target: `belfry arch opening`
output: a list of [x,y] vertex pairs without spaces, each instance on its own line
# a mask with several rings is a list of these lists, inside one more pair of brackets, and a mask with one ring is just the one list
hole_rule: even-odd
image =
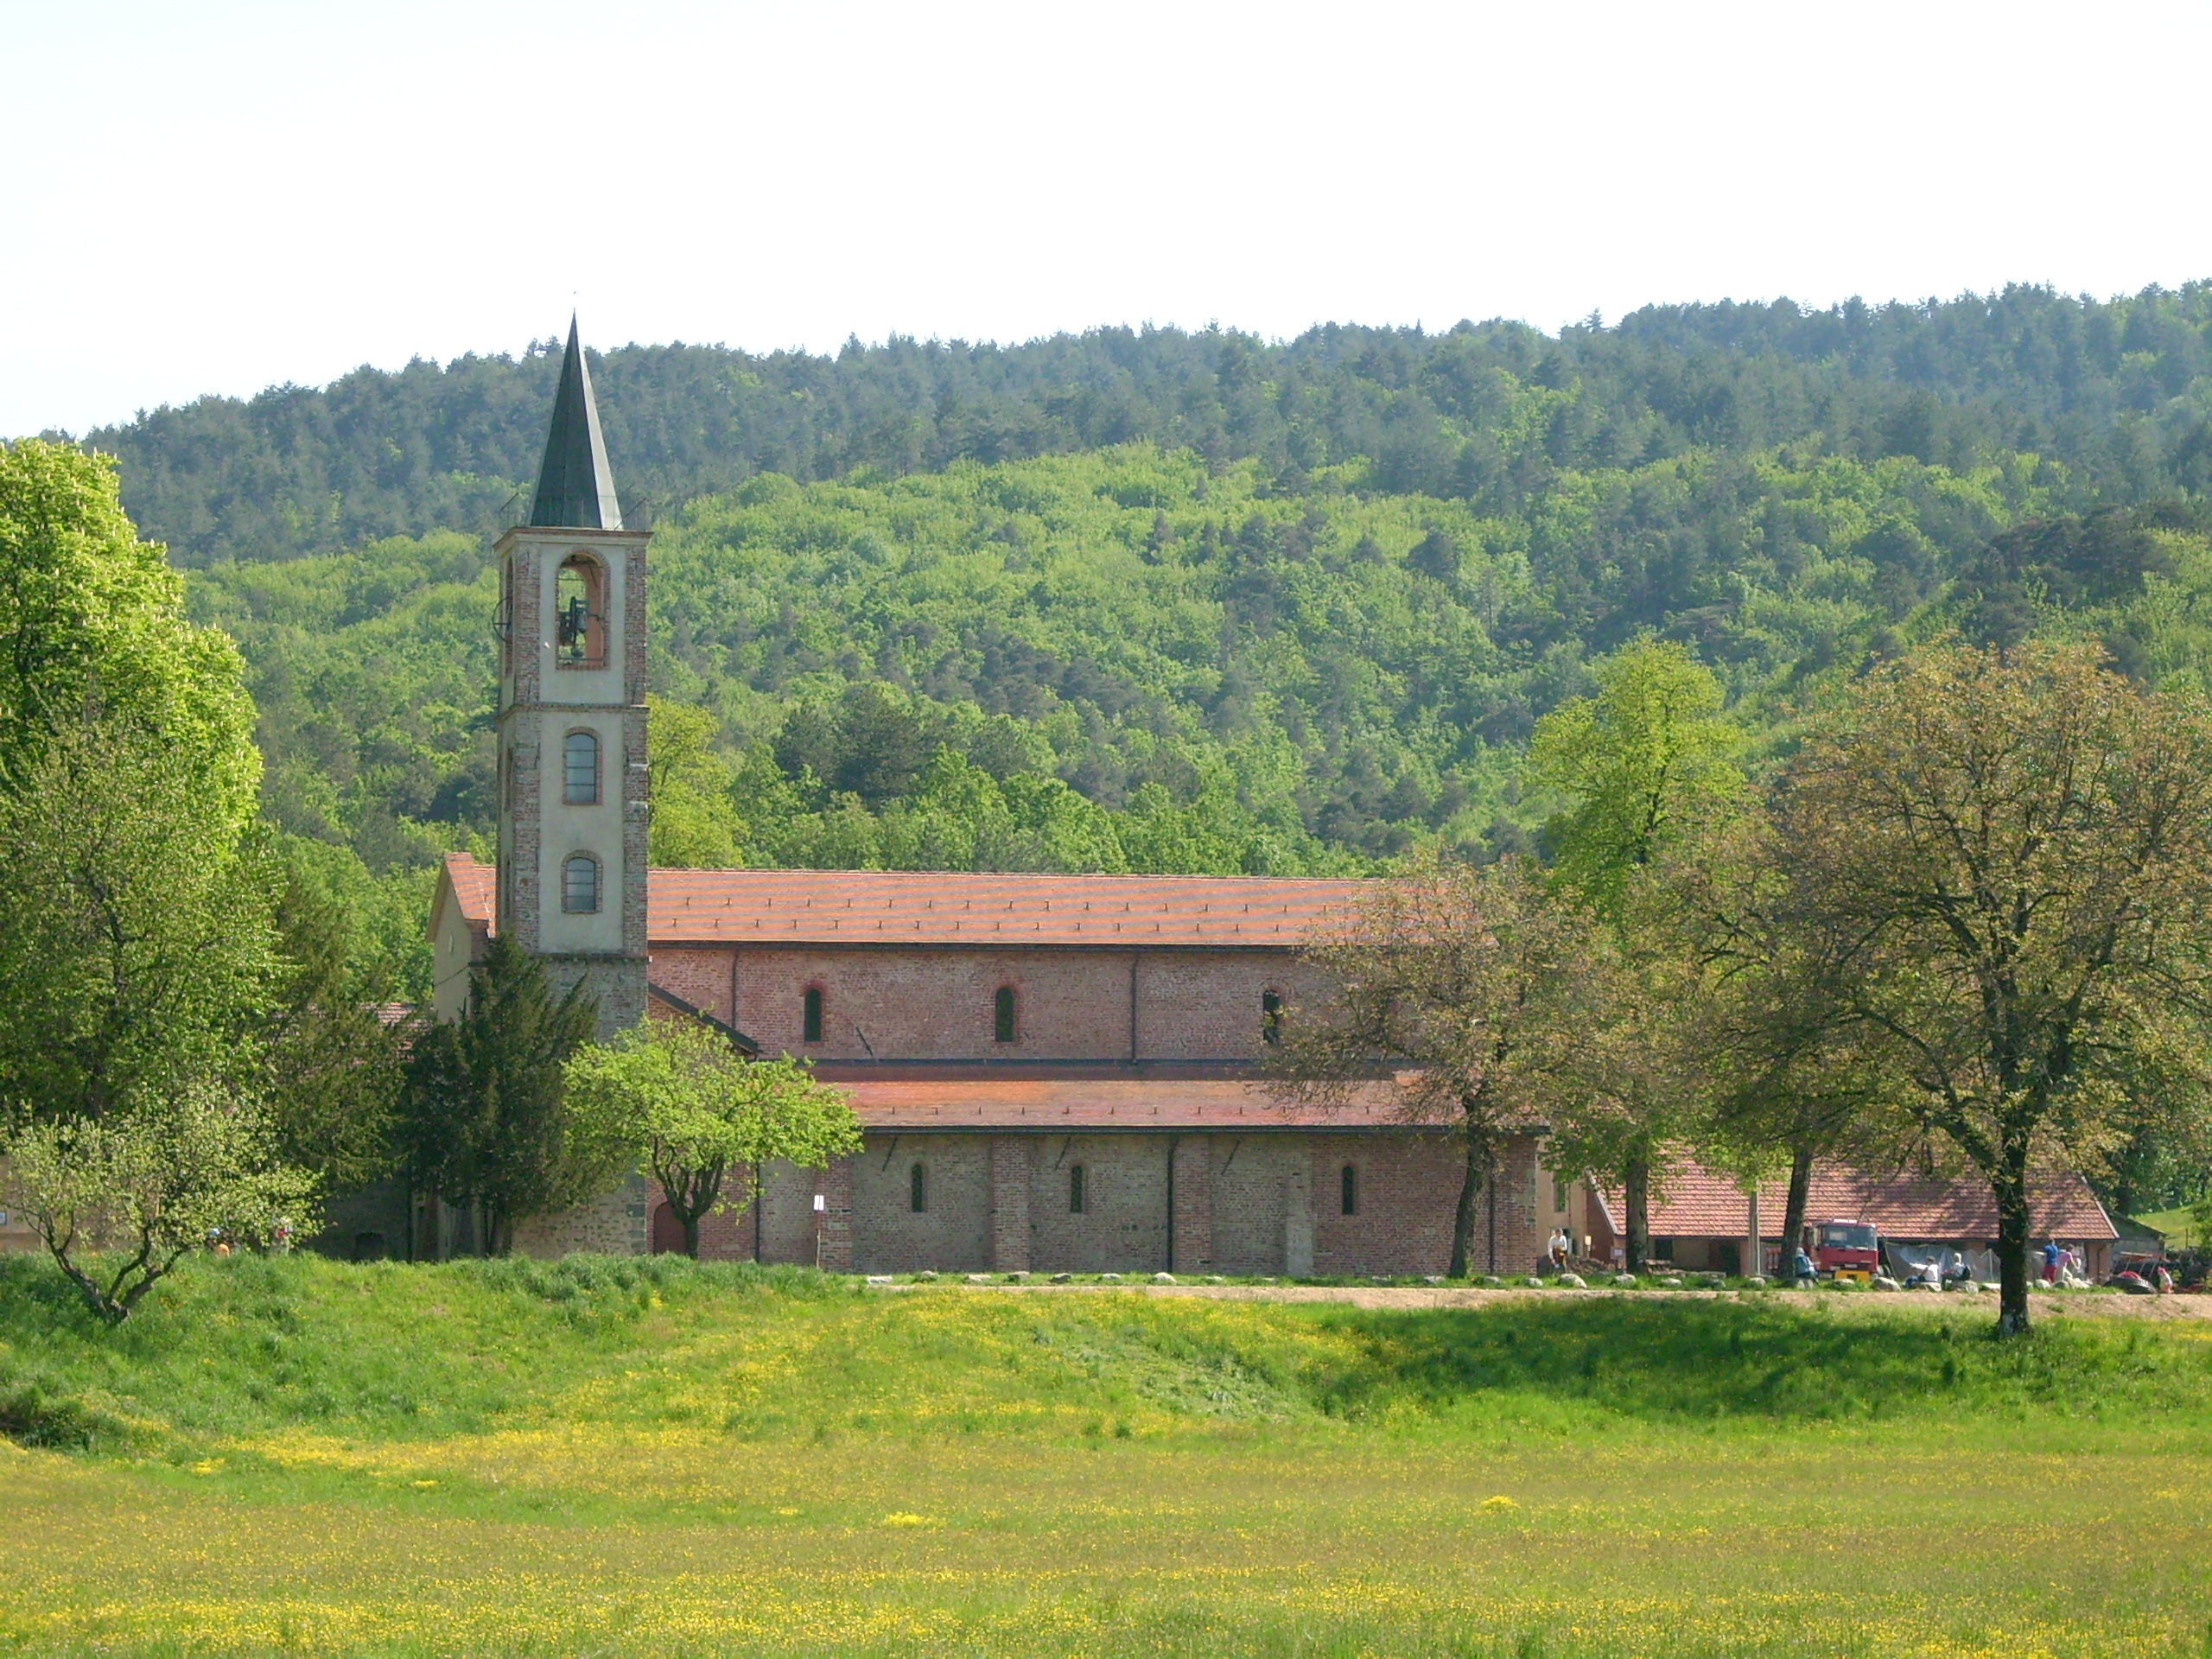
[[575,553],[563,561],[557,571],[555,587],[556,661],[560,668],[591,670],[606,668],[606,568],[586,553]]

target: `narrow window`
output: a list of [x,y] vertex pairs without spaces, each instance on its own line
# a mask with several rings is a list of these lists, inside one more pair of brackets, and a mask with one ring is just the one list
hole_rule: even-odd
[[587,730],[569,733],[564,740],[564,803],[570,805],[597,804],[600,799],[600,743],[596,735]]
[[569,856],[563,865],[563,910],[570,913],[594,913],[601,909],[600,867],[597,860],[584,853]]
[[926,1211],[926,1193],[925,1166],[917,1161],[910,1168],[910,1210],[916,1214]]
[[580,553],[569,558],[560,567],[556,578],[556,661],[563,668],[598,669],[606,666],[604,622],[604,574],[599,563]]
[[1085,1172],[1084,1166],[1078,1164],[1069,1166],[1069,1210],[1071,1214],[1083,1215],[1086,1211]]
[[1264,1042],[1271,1046],[1280,1044],[1282,1020],[1282,1001],[1279,994],[1272,989],[1263,990],[1261,1002],[1262,1019],[1262,1035]]
[[1354,1166],[1347,1164],[1342,1167],[1340,1177],[1340,1201],[1341,1213],[1348,1217],[1357,1215],[1357,1174]]
[[822,989],[818,987],[809,987],[804,990],[803,1001],[803,1041],[809,1043],[818,1043],[823,1040],[823,1001]]
[[1015,991],[1011,988],[1001,986],[995,993],[995,1040],[999,1043],[1013,1043],[1015,1039],[1016,1020]]

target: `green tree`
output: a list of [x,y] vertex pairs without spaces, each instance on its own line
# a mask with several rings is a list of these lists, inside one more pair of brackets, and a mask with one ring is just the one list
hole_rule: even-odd
[[359,957],[353,919],[343,905],[322,889],[296,845],[283,862],[282,882],[274,918],[278,965],[265,1030],[265,1086],[276,1150],[283,1161],[318,1173],[332,1188],[358,1187],[391,1173],[404,1062],[394,1025],[387,1023],[383,1008],[391,988],[379,964],[364,974],[353,965]]
[[161,545],[141,542],[120,506],[114,461],[63,445],[26,440],[0,448],[0,791],[19,792],[49,736],[90,721],[157,734],[193,769],[208,828],[241,828],[253,810],[261,764],[250,739],[253,714],[235,645],[221,632],[186,620],[181,580],[168,568]]
[[1441,863],[1377,886],[1334,933],[1303,953],[1325,972],[1333,988],[1327,1001],[1284,1010],[1281,1039],[1267,1057],[1272,1090],[1283,1100],[1339,1110],[1362,1094],[1385,1090],[1407,1120],[1445,1127],[1462,1142],[1465,1168],[1455,1211],[1449,1274],[1464,1278],[1472,1260],[1480,1197],[1501,1141],[1555,1108],[1590,1020],[1593,968],[1603,944],[1584,916],[1549,896],[1537,874],[1516,858],[1484,867]]
[[263,838],[245,834],[231,812],[209,810],[201,754],[129,723],[89,722],[54,730],[17,772],[17,788],[0,799],[0,1102],[18,1117],[99,1116],[129,1109],[139,1094],[171,1092],[188,1079],[224,1076],[244,1084],[259,1068],[264,1014],[275,1001],[281,969],[270,896],[278,875]]
[[1710,970],[1698,1020],[1688,1039],[1705,1096],[1697,1139],[1707,1166],[1757,1176],[1787,1171],[1781,1235],[1785,1253],[1795,1248],[1806,1221],[1811,1177],[1817,1160],[1847,1149],[1877,1160],[1897,1154],[1888,1105],[1900,1087],[1881,1046],[1869,1042],[1850,999],[1855,936],[1798,912],[1790,903],[1791,880],[1770,813],[1747,809],[1721,834],[1685,851],[1667,873],[1662,887],[1680,900],[1678,919],[1692,953]]
[[458,1020],[417,1027],[408,1063],[400,1129],[406,1165],[415,1187],[476,1212],[480,1247],[486,1255],[509,1252],[517,1222],[576,1205],[613,1186],[623,1171],[619,1150],[577,1134],[563,1088],[563,1066],[592,1037],[597,1012],[580,983],[556,999],[542,963],[505,935],[494,935],[482,957],[471,967],[468,1000]]
[[746,832],[732,797],[735,770],[714,748],[718,723],[709,711],[656,696],[649,696],[649,766],[652,808],[649,857],[654,866],[671,868],[727,868],[738,867]]
[[101,1115],[126,1104],[138,1086],[169,1090],[188,1078],[242,1073],[249,1034],[273,970],[269,861],[250,829],[259,771],[239,658],[226,638],[184,619],[179,583],[156,546],[139,542],[118,505],[113,463],[65,447],[29,441],[0,450],[0,1102],[20,1116]]
[[94,1313],[120,1324],[187,1253],[215,1239],[258,1247],[316,1230],[314,1177],[280,1162],[270,1120],[258,1103],[202,1079],[170,1092],[147,1093],[125,1114],[40,1120],[13,1137],[0,1179],[0,1196],[31,1223],[60,1268]]
[[1677,643],[1644,641],[1626,648],[1595,667],[1596,695],[1565,703],[1536,723],[1524,776],[1526,788],[1565,796],[1570,804],[1547,825],[1556,882],[1603,915],[1618,910],[1632,876],[1711,822],[1715,810],[1738,797],[1745,781],[1735,760],[1742,735],[1722,715],[1723,692],[1715,677]]
[[653,1020],[620,1034],[613,1043],[585,1047],[566,1062],[565,1084],[583,1136],[596,1145],[626,1148],[630,1158],[642,1160],[683,1229],[686,1254],[698,1255],[700,1222],[711,1212],[741,1212],[758,1198],[761,1166],[773,1159],[814,1169],[861,1148],[859,1125],[842,1092],[815,1081],[806,1063],[786,1057],[749,1061],[720,1033],[698,1020]]
[[1801,927],[1853,941],[1838,980],[1863,1042],[1879,1048],[1910,1125],[1957,1149],[1989,1183],[1999,1217],[2002,1334],[2027,1331],[2031,1181],[2038,1169],[2060,1160],[2091,1168],[2130,1132],[2145,1100],[2201,1118],[2212,1087],[2212,719],[2196,696],[2145,694],[2099,664],[2094,650],[2030,644],[2012,653],[1947,646],[1881,668],[1819,727],[1789,768],[1778,850]]
[[1707,981],[1685,957],[1675,907],[1658,879],[1662,864],[1717,830],[1740,800],[1745,779],[1734,760],[1740,734],[1722,715],[1719,683],[1679,645],[1647,640],[1626,648],[1595,668],[1596,695],[1566,703],[1536,724],[1525,773],[1528,787],[1563,796],[1569,804],[1548,823],[1554,889],[1587,909],[1609,932],[1619,967],[1611,982],[1610,1039],[1591,1042],[1582,1060],[1588,1090],[1561,1113],[1562,1147],[1621,1183],[1630,1270],[1641,1272],[1649,1252],[1649,1211],[1653,1175],[1670,1145],[1693,1128],[1696,1088],[1681,1040]]

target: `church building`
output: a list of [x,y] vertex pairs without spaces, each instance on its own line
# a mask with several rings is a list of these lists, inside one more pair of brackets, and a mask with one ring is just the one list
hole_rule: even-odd
[[[1254,1077],[1288,1011],[1326,990],[1299,948],[1359,896],[1359,881],[1262,878],[648,868],[646,529],[628,527],[615,492],[586,361],[573,323],[538,485],[527,521],[501,537],[497,867],[449,855],[431,915],[437,1015],[454,1018],[467,993],[467,966],[496,929],[543,958],[556,988],[583,980],[598,1000],[602,1038],[646,1016],[707,1020],[747,1052],[799,1055],[848,1094],[865,1130],[864,1151],[819,1172],[771,1166],[758,1205],[704,1224],[701,1255],[868,1272],[923,1270],[1321,1275],[1427,1274],[1446,1269],[1465,1151],[1437,1129],[1404,1122],[1396,1084],[1379,1078],[1333,1113],[1274,1101]],[[1505,1142],[1476,1214],[1476,1267],[1525,1271],[1566,1217],[1567,1186],[1538,1168],[1539,1142],[1529,1135]],[[536,1254],[681,1248],[659,1194],[638,1178],[604,1201],[518,1226],[516,1249]],[[467,1246],[448,1211],[419,1206],[411,1254],[436,1256]]]

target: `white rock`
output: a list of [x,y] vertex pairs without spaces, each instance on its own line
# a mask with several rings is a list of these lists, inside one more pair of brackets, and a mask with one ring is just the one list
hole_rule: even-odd
[[1424,1276],[1424,1283],[1433,1286],[1442,1286],[1447,1282],[1445,1275],[1440,1274],[1429,1274]]
[[1503,1287],[1506,1281],[1501,1277],[1495,1274],[1483,1274],[1480,1279],[1480,1283],[1486,1287]]
[[1030,1275],[1027,1270],[1015,1270],[1007,1273],[1004,1276],[1007,1281],[1016,1284],[1026,1282]]
[[1570,1272],[1560,1274],[1557,1282],[1560,1287],[1579,1289],[1586,1287],[1586,1281],[1579,1275]]
[[1060,1272],[1051,1274],[1051,1282],[1062,1284],[1071,1282],[1072,1279],[1072,1274],[1066,1272]]
[[889,1275],[874,1274],[867,1276],[866,1282],[869,1287],[883,1287],[891,1285],[893,1281]]
[[936,1271],[925,1269],[918,1272],[914,1276],[918,1281],[934,1281],[938,1276]]
[[1769,1281],[1764,1275],[1752,1275],[1745,1279],[1745,1283],[1747,1287],[1757,1288],[1767,1287]]
[[1686,1281],[1679,1275],[1668,1275],[1661,1278],[1658,1281],[1662,1287],[1681,1287]]
[[1205,1277],[1205,1282],[1210,1285],[1218,1285],[1224,1284],[1226,1281],[1224,1275],[1217,1274],[1210,1274]]
[[1639,1281],[1636,1275],[1624,1272],[1614,1275],[1611,1282],[1617,1287],[1631,1288],[1637,1287]]
[[1531,1274],[1523,1281],[1524,1285],[1529,1287],[1541,1288],[1545,1287],[1546,1282],[1541,1277]]
[[1177,1281],[1172,1274],[1161,1270],[1152,1275],[1152,1282],[1156,1284],[1171,1285],[1176,1284]]
[[1120,1283],[1123,1276],[1118,1273],[1106,1273],[1099,1275],[1101,1282],[1110,1283]]
[[1892,1277],[1884,1274],[1876,1274],[1871,1280],[1872,1287],[1877,1291],[1891,1292],[1900,1291],[1902,1287],[1901,1284]]
[[993,1281],[988,1274],[976,1273],[966,1275],[966,1281],[971,1285],[988,1285]]

